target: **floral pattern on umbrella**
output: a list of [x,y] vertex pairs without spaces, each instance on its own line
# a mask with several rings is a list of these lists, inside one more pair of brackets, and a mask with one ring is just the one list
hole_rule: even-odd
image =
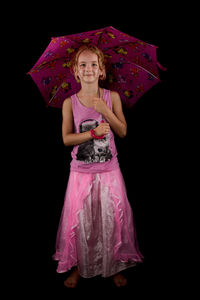
[[106,27],[101,29],[80,33],[52,38],[48,46],[36,63],[28,73],[32,78],[38,87],[46,103],[51,106],[61,108],[64,100],[81,89],[80,83],[76,81],[71,71],[71,61],[75,51],[83,44],[93,44],[103,51],[106,59],[106,79],[99,84],[105,88],[116,91],[119,93],[123,103],[126,107],[131,107],[137,102],[140,97],[156,84],[160,81],[159,76],[158,67],[164,70],[167,70],[159,64],[157,60],[156,49],[159,47],[147,43],[120,31],[112,27]]

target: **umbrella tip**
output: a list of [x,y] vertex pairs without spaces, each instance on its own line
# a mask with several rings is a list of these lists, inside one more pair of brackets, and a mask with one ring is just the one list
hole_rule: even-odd
[[168,70],[166,69],[168,68],[163,66],[157,61],[156,63],[159,68],[164,71]]

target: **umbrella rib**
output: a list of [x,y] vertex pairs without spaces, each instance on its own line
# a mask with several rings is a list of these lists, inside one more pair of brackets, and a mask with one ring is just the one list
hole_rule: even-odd
[[123,64],[130,64],[128,65],[133,64],[134,64],[134,65],[148,73],[157,79],[160,79],[152,73],[146,69],[137,64],[137,63],[129,61],[130,62],[123,62]]
[[62,86],[63,83],[66,82],[66,79],[62,81],[62,82],[58,88],[55,93],[48,102],[48,104],[51,103],[54,98],[55,97]]
[[[67,57],[63,56],[58,58],[57,58],[47,61],[44,63],[43,62],[43,66],[44,66],[49,63],[56,61],[62,60],[62,59]],[[40,64],[30,70],[28,73],[32,72],[38,69],[40,69],[38,68],[42,65]]]
[[137,64],[133,62],[131,62],[128,64],[132,63],[141,69],[153,76],[154,78],[159,79],[159,78],[146,69]]
[[61,87],[64,82],[65,81],[63,81],[58,88],[55,93],[51,98],[48,103],[49,105],[51,103],[55,96],[57,94]]

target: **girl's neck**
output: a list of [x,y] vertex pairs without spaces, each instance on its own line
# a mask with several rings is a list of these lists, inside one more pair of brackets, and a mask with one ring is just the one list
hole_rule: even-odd
[[79,90],[79,95],[84,96],[93,96],[97,95],[95,96],[99,97],[100,89],[98,85],[82,85],[80,92]]

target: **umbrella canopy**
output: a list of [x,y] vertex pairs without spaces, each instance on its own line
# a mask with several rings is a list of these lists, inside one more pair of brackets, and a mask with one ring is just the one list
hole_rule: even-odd
[[82,44],[93,44],[103,51],[106,59],[106,80],[102,81],[101,86],[119,93],[123,104],[127,107],[132,107],[140,97],[156,84],[160,81],[159,76],[158,67],[166,71],[158,62],[156,52],[157,46],[149,44],[122,32],[112,27],[106,27],[104,28],[76,34],[57,37],[52,37],[48,46],[36,63],[28,73],[32,78],[38,87],[46,103],[51,106],[61,108],[64,100],[80,90],[81,86],[75,79],[70,67],[73,54]]

